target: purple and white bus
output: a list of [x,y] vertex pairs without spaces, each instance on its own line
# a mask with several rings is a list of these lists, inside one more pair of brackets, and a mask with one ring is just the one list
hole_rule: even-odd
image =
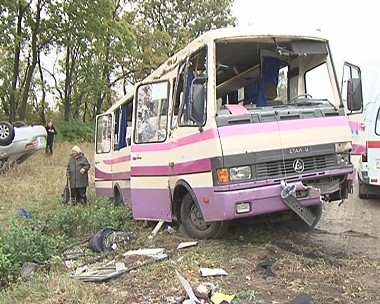
[[[152,221],[179,222],[190,236],[197,238],[212,238],[222,236],[231,221],[254,220],[274,220],[283,221],[298,230],[309,230],[317,224],[322,212],[322,202],[346,199],[351,191],[354,168],[350,159],[352,136],[346,112],[362,111],[360,68],[346,63],[345,86],[348,90],[342,98],[328,42],[319,32],[291,34],[280,29],[260,31],[253,27],[248,29],[230,28],[209,31],[193,41],[163,64],[108,110],[97,117],[95,163],[95,183],[97,195],[113,198],[117,204],[125,204],[131,207],[134,219]],[[309,223],[301,213],[308,211],[314,218]],[[289,190],[293,206],[288,203],[283,190]]]

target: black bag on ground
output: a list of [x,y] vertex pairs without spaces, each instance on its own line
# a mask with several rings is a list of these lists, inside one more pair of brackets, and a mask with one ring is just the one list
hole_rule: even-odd
[[61,195],[61,201],[63,204],[67,204],[70,200],[70,193],[69,182],[68,178],[67,178],[65,187]]

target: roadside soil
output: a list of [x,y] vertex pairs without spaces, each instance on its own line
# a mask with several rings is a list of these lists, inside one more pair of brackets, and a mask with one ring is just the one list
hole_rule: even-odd
[[[173,234],[161,230],[152,240],[146,237],[153,228],[147,227],[143,229],[144,239],[137,245],[141,248],[163,247],[170,258],[150,265],[143,266],[107,283],[99,285],[95,295],[100,303],[181,303],[188,297],[176,274],[176,270],[195,288],[201,284],[214,284],[214,290],[227,294],[236,294],[231,303],[255,303],[259,304],[278,303],[327,303],[357,304],[364,303],[380,303],[380,227],[377,222],[380,217],[380,200],[362,200],[357,197],[357,184],[354,192],[345,203],[325,203],[322,217],[316,228],[308,233],[294,233],[276,225],[262,225],[230,227],[226,235],[220,240],[199,240],[196,246],[183,249],[176,249],[179,242],[192,241],[177,228]],[[200,277],[199,268],[221,268],[228,272],[227,276]],[[124,262],[129,265],[143,262],[141,258],[127,261],[124,256]]]

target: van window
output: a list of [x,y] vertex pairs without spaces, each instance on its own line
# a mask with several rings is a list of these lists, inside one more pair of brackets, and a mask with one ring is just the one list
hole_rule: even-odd
[[167,136],[169,88],[169,82],[165,81],[165,82],[152,83],[139,86],[137,90],[137,100],[136,123],[134,139],[135,143],[164,142]]

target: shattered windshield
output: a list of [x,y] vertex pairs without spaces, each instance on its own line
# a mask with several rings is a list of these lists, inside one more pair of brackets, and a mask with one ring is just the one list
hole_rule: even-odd
[[295,38],[275,37],[268,37],[259,39],[243,40],[245,39],[220,41],[216,42],[216,90],[217,104],[220,110],[226,105],[240,104],[250,108],[259,108],[271,106],[302,107],[325,106],[334,108],[338,105],[334,100],[333,88],[331,79],[335,77],[328,67],[328,49],[325,41]]

